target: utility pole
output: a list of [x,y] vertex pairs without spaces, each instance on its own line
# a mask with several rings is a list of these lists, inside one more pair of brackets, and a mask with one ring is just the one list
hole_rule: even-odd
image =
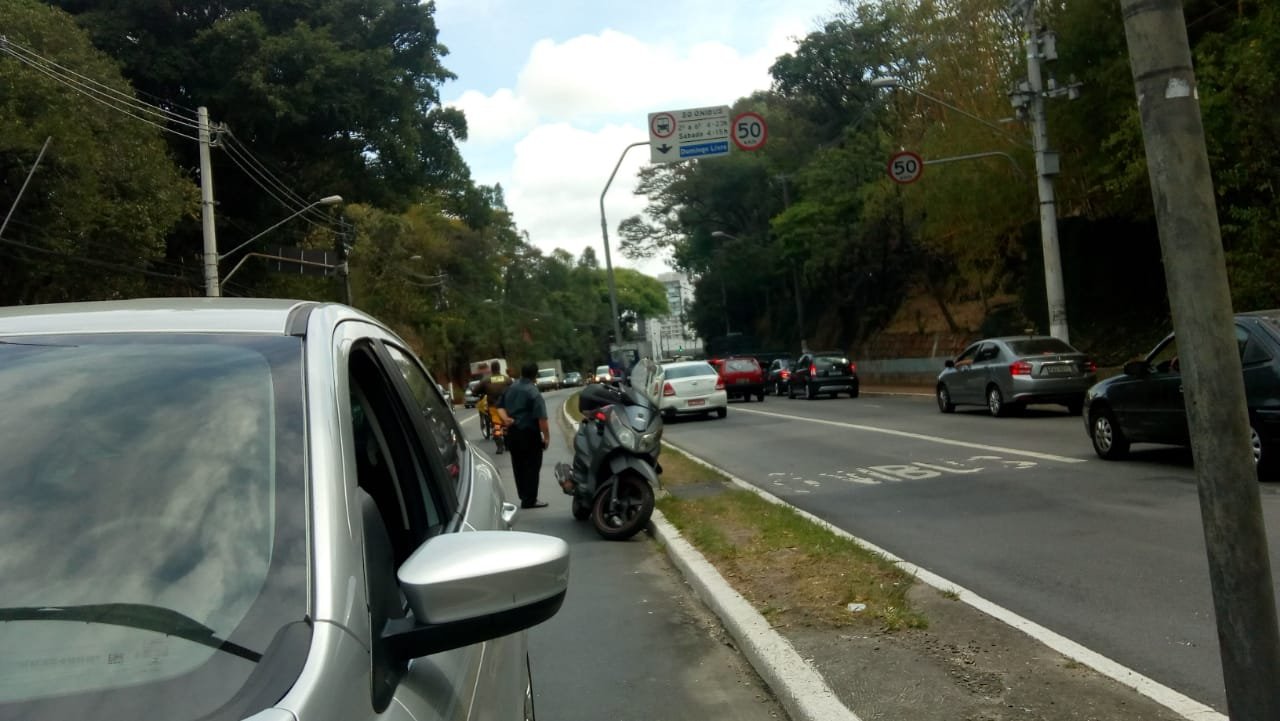
[[214,204],[210,154],[211,136],[209,119],[207,107],[201,106],[197,108],[198,124],[202,219],[203,243],[203,263],[206,297],[217,297],[221,296],[218,273],[218,256],[214,216]]
[[608,226],[605,213],[604,201],[608,190],[625,156],[632,148],[649,144],[648,141],[639,141],[628,145],[622,152],[602,191],[599,203],[607,279],[613,321],[614,343],[620,344],[624,342],[621,331],[620,319],[617,301],[616,282],[612,265],[608,234]]
[[1176,0],[1120,0],[1140,116],[1171,308],[1180,353],[1185,400],[1192,443],[1229,715],[1233,721],[1273,721],[1280,718],[1280,643],[1270,565],[1256,473],[1249,446],[1249,426],[1239,353],[1235,341],[1230,294],[1182,1]]
[[1069,343],[1069,338],[1057,221],[1054,180],[1060,169],[1058,153],[1049,150],[1045,105],[1045,95],[1078,97],[1078,83],[1060,89],[1052,79],[1047,94],[1041,72],[1041,60],[1056,60],[1056,35],[1040,28],[1035,13],[1036,0],[1014,0],[1014,9],[1022,11],[1028,75],[1017,90],[1010,94],[1014,105],[1020,114],[1027,113],[1031,124],[1036,168],[1044,270],[1050,335]]

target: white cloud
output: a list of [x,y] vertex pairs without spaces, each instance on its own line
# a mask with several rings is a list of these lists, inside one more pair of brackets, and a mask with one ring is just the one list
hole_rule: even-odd
[[503,88],[488,96],[472,89],[467,91],[457,100],[449,104],[462,109],[466,116],[468,127],[468,142],[483,144],[514,140],[533,127],[538,119],[538,115],[523,98],[516,96],[511,90]]

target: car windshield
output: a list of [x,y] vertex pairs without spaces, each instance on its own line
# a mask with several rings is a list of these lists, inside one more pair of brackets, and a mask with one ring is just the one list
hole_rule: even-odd
[[542,369],[538,371],[538,378],[553,378],[555,375],[555,369]]
[[847,364],[847,359],[842,356],[827,355],[829,356],[817,356],[815,359],[815,364],[822,365]]
[[1066,353],[1075,353],[1079,351],[1057,338],[1033,338],[1029,339],[1008,341],[1007,344],[1014,353],[1021,356]]
[[669,365],[662,368],[666,380],[702,376],[713,376],[717,375],[716,371],[710,364],[704,363],[695,363],[697,364],[681,365],[675,366]]
[[292,337],[102,335],[0,338],[0,572],[0,718],[214,718],[264,663],[261,656],[277,633],[305,617],[308,608],[300,341]]
[[605,365],[597,367],[595,371],[595,375],[605,375],[609,374],[609,366]]

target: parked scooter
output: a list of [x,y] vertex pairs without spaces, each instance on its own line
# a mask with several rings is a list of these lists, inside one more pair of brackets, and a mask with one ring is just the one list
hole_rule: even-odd
[[607,540],[626,540],[644,528],[652,516],[661,468],[658,462],[663,426],[659,407],[637,387],[618,388],[604,384],[590,384],[579,395],[579,410],[583,417],[574,439],[574,456],[572,465],[561,463],[555,467],[556,478],[565,493],[573,496],[572,513],[578,521],[590,518],[598,533]]

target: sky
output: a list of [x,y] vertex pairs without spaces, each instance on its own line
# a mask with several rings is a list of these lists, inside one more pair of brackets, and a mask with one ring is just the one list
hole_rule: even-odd
[[[500,184],[516,223],[545,254],[558,247],[577,257],[590,245],[603,263],[599,197],[620,155],[629,143],[648,140],[647,115],[652,112],[731,104],[750,93],[770,88],[769,65],[841,8],[838,0],[738,0],[731,2],[700,0],[647,0],[636,2],[569,0],[436,0],[436,20],[441,42],[449,51],[443,64],[458,77],[441,88],[444,104],[462,109],[468,118],[469,138],[459,146],[477,184]],[[645,198],[634,194],[637,170],[649,162],[649,150],[642,145],[629,151],[606,195],[604,204],[614,265],[635,268],[652,276],[671,269],[663,258],[631,262],[618,252],[618,223],[645,210]]]

